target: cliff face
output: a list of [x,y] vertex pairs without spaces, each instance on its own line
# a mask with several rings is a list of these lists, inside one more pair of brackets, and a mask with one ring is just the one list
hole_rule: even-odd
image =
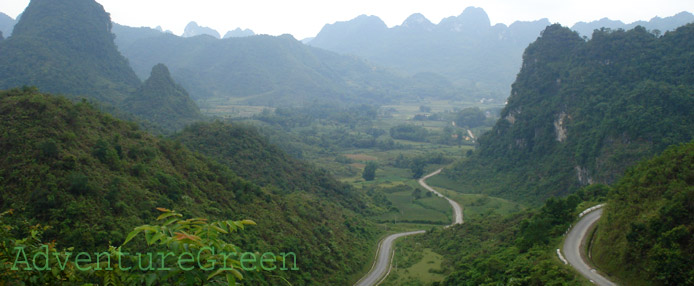
[[[547,28],[539,39],[527,48],[523,57],[523,66],[513,86],[512,94],[497,123],[491,131],[479,139],[479,147],[474,157],[457,165],[455,172],[448,173],[462,181],[476,181],[474,174],[491,180],[482,182],[484,191],[514,197],[544,197],[568,193],[580,186],[595,182],[612,183],[630,166],[639,160],[662,151],[671,144],[690,141],[694,136],[694,118],[688,115],[694,112],[694,78],[684,62],[691,62],[694,57],[687,49],[693,45],[689,40],[694,34],[694,25],[685,26],[659,37],[641,28],[625,31],[598,31],[588,42],[567,28],[555,25]],[[512,179],[502,183],[491,178],[500,173]]]

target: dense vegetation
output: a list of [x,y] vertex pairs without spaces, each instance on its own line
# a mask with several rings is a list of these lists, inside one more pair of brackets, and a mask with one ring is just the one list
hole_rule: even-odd
[[174,139],[191,149],[206,155],[229,167],[237,174],[243,178],[254,182],[262,186],[266,186],[278,193],[306,192],[315,194],[329,199],[339,204],[356,211],[365,211],[363,202],[359,200],[356,191],[332,178],[326,171],[318,169],[308,164],[288,155],[275,146],[271,144],[252,127],[239,124],[226,124],[219,122],[213,123],[195,123],[174,136]]
[[583,285],[582,279],[567,266],[560,263],[556,255],[555,249],[565,231],[583,209],[599,200],[603,200],[610,187],[602,185],[595,185],[581,190],[566,198],[551,198],[542,207],[535,210],[527,210],[508,215],[493,214],[480,217],[467,218],[465,224],[445,230],[433,229],[423,236],[406,240],[403,244],[420,252],[422,248],[430,248],[435,252],[444,255],[443,272],[448,275],[441,285]]
[[140,82],[124,57],[120,54],[115,46],[110,32],[111,22],[110,18],[101,5],[92,0],[65,1],[36,0],[31,2],[14,28],[12,35],[0,45],[0,89],[19,87],[26,85],[37,86],[46,91],[90,98],[106,103],[114,104],[125,98],[128,94],[136,89]]
[[694,285],[694,142],[668,148],[662,155],[643,162],[632,168],[615,185],[608,198],[603,217],[598,225],[593,254],[593,258],[602,269],[619,277],[627,285]]
[[145,126],[159,125],[147,129],[172,132],[200,118],[197,108],[185,92],[168,78],[160,67],[154,67],[154,77],[142,84],[130,66],[126,58],[121,55],[114,43],[114,36],[111,32],[112,23],[109,14],[105,12],[101,5],[92,0],[64,1],[35,0],[30,2],[19,22],[15,26],[13,36],[1,42],[0,49],[0,90],[25,86],[38,86],[43,91],[65,95],[74,98],[86,98],[122,118],[148,121]]
[[170,75],[168,68],[162,64],[158,64],[153,67],[150,77],[140,86],[133,96],[128,97],[121,105],[123,109],[148,120],[165,130],[180,130],[187,125],[203,119],[196,104],[192,100],[184,89],[174,82]]
[[[250,229],[234,240],[245,249],[263,251],[292,251],[297,253],[303,271],[274,273],[288,278],[295,285],[318,283],[341,284],[370,257],[367,245],[374,233],[369,223],[340,205],[344,202],[354,202],[352,208],[358,209],[359,196],[345,188],[328,189],[330,181],[310,189],[286,189],[282,186],[263,187],[239,177],[228,167],[200,154],[191,151],[179,142],[160,139],[139,130],[135,124],[121,121],[98,111],[85,102],[74,104],[66,99],[42,94],[31,88],[2,92],[0,99],[1,135],[0,148],[5,154],[0,160],[0,208],[15,210],[8,223],[15,226],[13,237],[24,237],[29,231],[29,226],[39,223],[51,227],[44,232],[44,241],[56,240],[63,248],[73,246],[83,251],[104,250],[110,243],[118,245],[133,227],[152,220],[157,215],[156,206],[174,209],[187,216],[204,217],[212,219],[252,219],[263,227]],[[278,284],[278,277],[250,273],[250,279],[259,283]],[[250,134],[237,134],[238,141],[257,142]],[[250,152],[261,151],[252,145],[246,163],[259,157]],[[293,173],[300,177],[311,177],[311,169]],[[274,168],[274,165],[258,165],[264,168]],[[213,156],[224,158],[224,152]],[[341,192],[342,197],[335,197],[335,192]],[[327,180],[319,174],[317,180]]]
[[689,63],[694,59],[694,25],[689,24],[659,37],[639,27],[629,31],[597,30],[588,42],[569,29],[555,25],[548,27],[537,41],[529,46],[524,55],[524,64],[513,87],[513,93],[492,131],[479,139],[479,148],[469,160],[460,162],[449,175],[455,177],[465,186],[493,194],[529,200],[574,192],[580,186],[596,182],[613,183],[629,165],[660,152],[671,144],[690,141],[694,136],[694,80]]

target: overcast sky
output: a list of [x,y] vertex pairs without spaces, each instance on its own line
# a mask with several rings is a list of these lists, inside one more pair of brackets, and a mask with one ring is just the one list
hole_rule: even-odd
[[[597,20],[604,17],[629,23],[639,20],[648,20],[656,16],[665,17],[684,11],[692,12],[694,8],[694,0],[522,0],[351,0],[347,1],[313,0],[198,0],[98,0],[111,15],[113,21],[120,24],[137,27],[142,26],[154,27],[159,26],[180,35],[189,21],[195,21],[202,26],[208,26],[218,31],[221,35],[238,27],[251,29],[258,33],[276,35],[288,33],[299,39],[315,36],[326,23],[349,20],[363,14],[379,16],[389,27],[401,24],[412,13],[421,13],[431,21],[437,24],[442,18],[459,15],[469,5],[483,8],[489,16],[492,24],[503,23],[508,25],[517,20],[535,20],[547,17],[553,23],[558,22],[566,26],[572,26],[575,22]],[[29,0],[1,0],[0,11],[14,18],[28,5]]]

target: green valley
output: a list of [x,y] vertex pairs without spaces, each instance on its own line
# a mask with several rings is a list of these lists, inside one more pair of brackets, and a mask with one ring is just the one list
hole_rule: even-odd
[[[694,214],[694,18],[690,12],[626,24],[606,18],[568,28],[545,19],[493,24],[497,11],[475,6],[435,23],[417,12],[395,27],[387,17],[361,15],[349,21],[326,24],[316,37],[299,40],[294,36],[240,24],[265,15],[248,8],[258,3],[196,2],[170,1],[163,5],[87,0],[31,0],[23,13],[0,14],[0,272],[0,285],[594,285],[694,285]],[[265,23],[293,29],[299,20],[320,14],[330,20],[327,7],[299,2],[289,4],[269,1],[265,11],[275,17]],[[142,12],[148,21],[161,21],[164,28],[130,27]],[[173,15],[186,21],[183,34],[176,34],[164,19]],[[214,28],[222,22],[232,25],[225,37]],[[461,9],[445,3],[430,3],[430,8]],[[302,8],[289,22],[282,15]],[[544,14],[537,4],[526,6]],[[599,15],[604,7],[589,7]],[[420,9],[403,2],[403,9]]]

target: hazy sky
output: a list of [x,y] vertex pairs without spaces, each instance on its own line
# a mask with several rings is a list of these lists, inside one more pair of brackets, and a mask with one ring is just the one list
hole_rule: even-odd
[[[161,0],[98,0],[111,15],[113,22],[130,26],[159,26],[180,35],[188,22],[195,21],[202,26],[208,26],[215,29],[223,35],[228,31],[238,27],[251,29],[258,33],[276,35],[287,33],[292,34],[298,39],[315,36],[326,23],[349,20],[363,14],[379,16],[390,27],[401,24],[412,13],[421,13],[434,23],[438,23],[442,18],[459,15],[467,6],[482,7],[488,14],[492,24],[499,23],[509,24],[517,20],[535,20],[543,18],[569,26],[579,21],[591,21],[606,17],[628,23],[638,20],[648,20],[655,16],[666,17],[684,11],[692,12],[694,8],[694,0],[524,0],[352,0],[347,1],[313,0]],[[14,18],[28,5],[29,0],[1,0],[0,10]]]

